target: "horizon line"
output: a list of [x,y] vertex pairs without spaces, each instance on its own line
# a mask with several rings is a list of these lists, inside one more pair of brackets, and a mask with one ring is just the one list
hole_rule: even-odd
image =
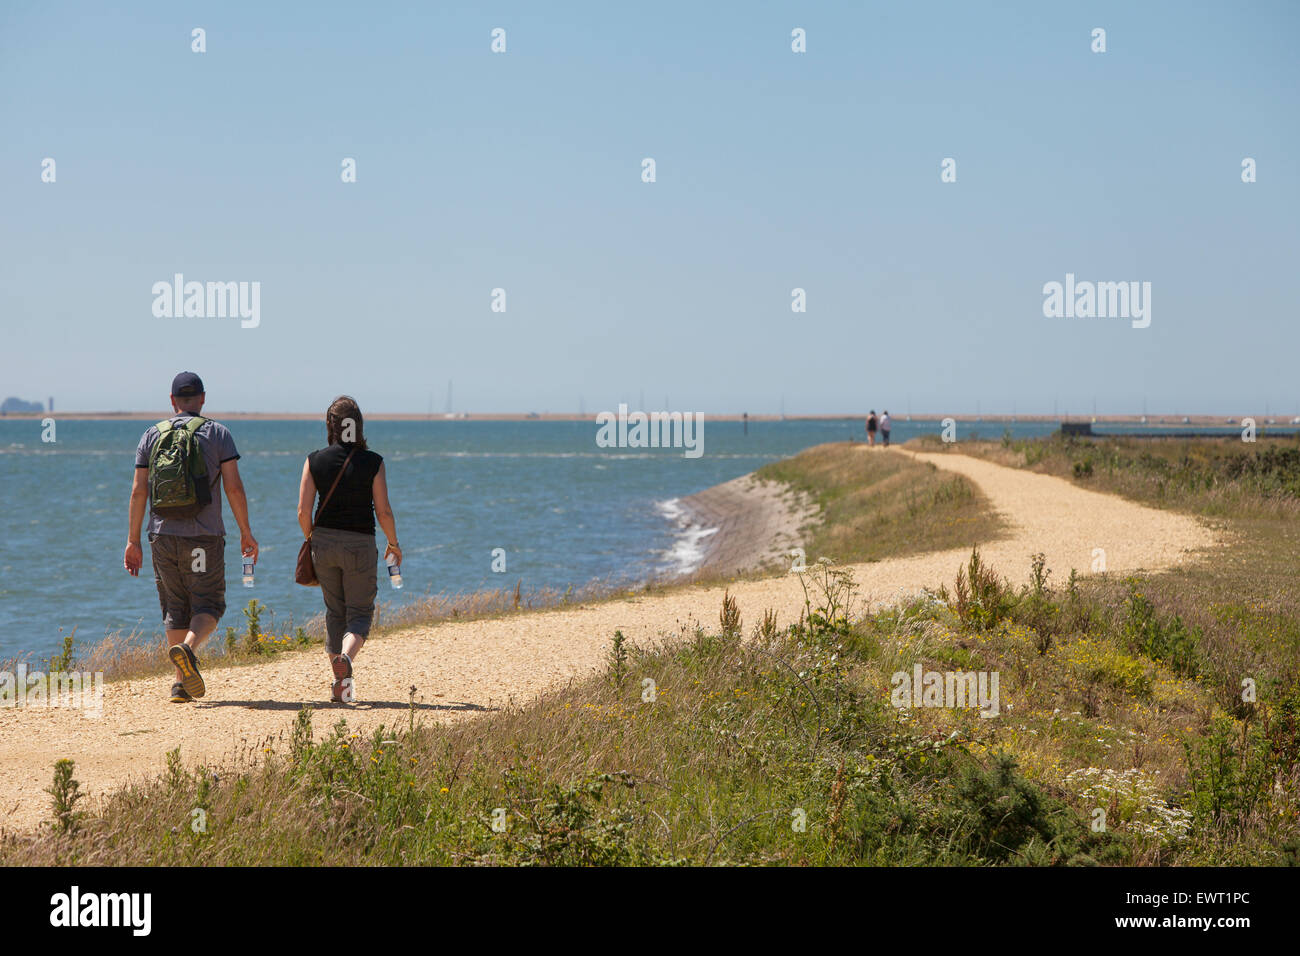
[[[1297,417],[1283,413],[1229,414],[1201,413],[1066,413],[979,412],[975,413],[929,412],[893,414],[895,421],[941,421],[948,417],[958,421],[1041,422],[1085,421],[1098,423],[1111,422],[1142,424],[1236,424],[1245,416],[1279,422]],[[589,413],[559,412],[374,412],[365,414],[366,419],[373,421],[596,421],[598,415],[617,413],[603,410]],[[0,419],[24,420],[51,417],[75,420],[154,420],[167,414],[161,410],[118,410],[108,411],[76,410],[70,411],[0,412]],[[729,412],[719,413],[701,412],[705,417],[720,421],[821,421],[864,420],[870,412],[792,414]],[[323,413],[313,412],[216,410],[203,417],[235,420],[324,420]],[[629,413],[696,414],[692,412],[666,412],[661,409],[630,409]]]

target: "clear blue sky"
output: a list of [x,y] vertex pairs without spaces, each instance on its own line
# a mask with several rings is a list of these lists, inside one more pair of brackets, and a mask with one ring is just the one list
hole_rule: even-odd
[[[625,402],[713,412],[802,413],[880,409],[942,412],[1087,410],[1168,412],[1295,413],[1300,404],[1296,286],[1300,253],[1300,5],[1293,3],[731,3],[585,3],[421,4],[9,3],[0,8],[0,392],[86,410],[159,408],[176,370],[200,371],[213,409],[318,411],[340,390],[378,411],[442,411],[450,378],[457,407],[474,411],[576,411],[580,394],[589,413]],[[1044,318],[1042,286],[1070,272],[1082,279],[1151,281],[1152,324]],[[261,281],[261,324],[153,317],[151,286],[178,271],[189,279]],[[358,183],[339,182],[342,158],[357,159]],[[808,313],[790,312],[791,288],[807,289]],[[939,182],[942,158],[958,160],[958,182]],[[1242,157],[1258,161],[1258,183],[1240,182]],[[508,53],[489,52],[492,28],[507,30]],[[507,289],[507,313],[489,311],[492,288]],[[807,54],[790,52],[792,28],[807,30]],[[1108,52],[1090,52],[1092,28],[1106,28]],[[190,52],[190,30],[207,30],[207,53]],[[641,158],[657,160],[657,183],[641,182]],[[40,182],[42,158],[56,159],[57,183]]]

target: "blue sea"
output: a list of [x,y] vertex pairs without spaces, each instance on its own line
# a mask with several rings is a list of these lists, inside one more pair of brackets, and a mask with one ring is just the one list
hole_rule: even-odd
[[[678,499],[819,443],[864,437],[862,420],[749,422],[705,421],[703,456],[688,460],[680,450],[597,448],[593,422],[434,420],[366,423],[369,446],[384,456],[404,559],[404,590],[393,591],[381,580],[380,601],[395,606],[426,596],[510,587],[562,589],[598,581],[633,583],[653,575],[689,571],[700,555],[673,502]],[[158,633],[160,621],[147,544],[140,578],[129,577],[122,567],[134,449],[148,422],[59,420],[55,443],[42,443],[40,420],[0,420],[0,500],[7,530],[0,540],[0,660],[29,652],[37,660],[49,656],[75,626],[77,644],[94,643],[112,631]],[[221,625],[244,626],[239,610],[252,596],[272,610],[276,630],[304,624],[321,611],[320,592],[293,584],[293,569],[301,538],[296,519],[297,490],[304,455],[324,444],[324,424],[310,421],[232,421],[254,532],[262,549],[253,590],[241,586],[237,530],[223,497],[227,535],[227,613]],[[1055,431],[1055,424],[990,422],[961,425],[961,437],[1033,436]],[[939,429],[938,423],[895,420],[895,442]],[[493,551],[505,550],[506,571],[492,571]]]

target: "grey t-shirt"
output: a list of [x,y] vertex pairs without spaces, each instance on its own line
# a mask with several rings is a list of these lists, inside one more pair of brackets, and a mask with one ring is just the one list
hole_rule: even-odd
[[[147,529],[147,533],[185,536],[212,535],[225,535],[220,497],[221,479],[221,464],[239,458],[232,435],[226,427],[209,419],[196,431],[196,438],[204,457],[211,489],[211,502],[192,518],[163,518],[155,514],[151,504]],[[155,424],[144,433],[137,446],[135,462],[137,468],[148,468],[151,452],[160,435]],[[171,419],[176,428],[194,416],[182,412]]]

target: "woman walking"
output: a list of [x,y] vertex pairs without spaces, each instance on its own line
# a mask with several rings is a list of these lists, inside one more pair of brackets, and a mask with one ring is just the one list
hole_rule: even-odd
[[[370,630],[377,590],[375,526],[376,519],[387,537],[385,560],[391,555],[400,566],[401,558],[382,457],[368,449],[364,436],[362,413],[351,396],[339,396],[326,411],[327,446],[309,455],[303,467],[297,516],[309,548],[326,607],[327,650],[333,677],[331,701],[351,703],[353,666]],[[319,492],[321,502],[313,522],[310,513]]]

